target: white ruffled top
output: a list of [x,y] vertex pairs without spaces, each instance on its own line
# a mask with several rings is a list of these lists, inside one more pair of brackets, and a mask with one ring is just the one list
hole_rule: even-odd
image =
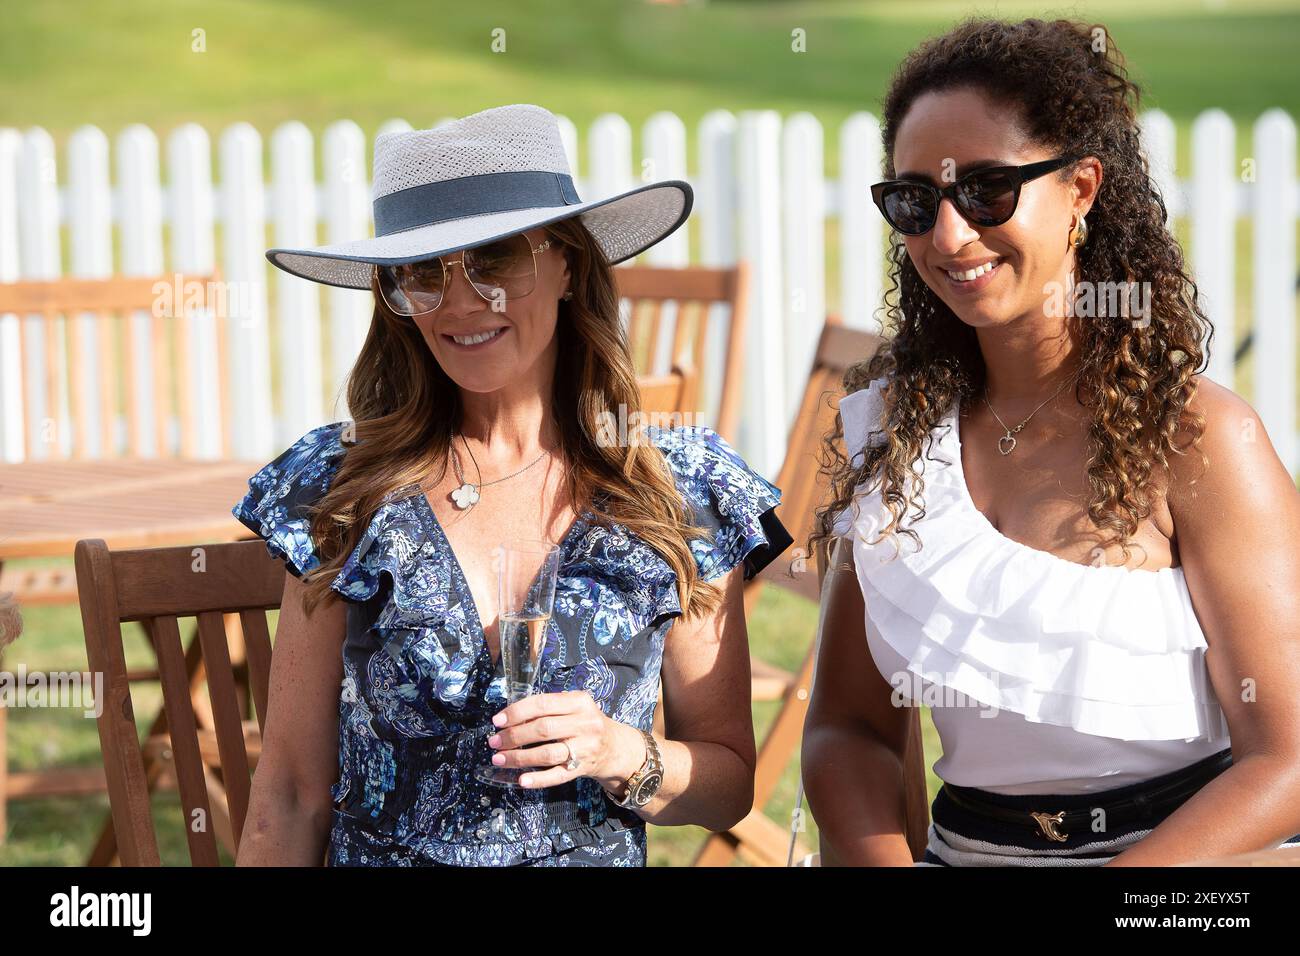
[[[860,486],[850,506],[837,517],[836,532],[853,536],[855,563],[865,602],[868,643],[876,665],[902,698],[929,704],[944,748],[934,772],[947,782],[1005,793],[1069,793],[1111,789],[1174,770],[1229,746],[1228,729],[1205,668],[1206,640],[1194,611],[1182,568],[1143,570],[1079,564],[1007,538],[974,506],[962,471],[958,402],[953,403],[913,470],[923,473],[925,517],[910,523],[922,541],[919,547],[904,535],[876,540],[889,518],[878,493]],[[857,464],[867,442],[883,442],[881,378],[840,400],[846,447]]]

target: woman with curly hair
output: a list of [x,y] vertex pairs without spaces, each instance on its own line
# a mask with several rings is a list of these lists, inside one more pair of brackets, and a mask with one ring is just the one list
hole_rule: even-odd
[[827,864],[912,865],[904,830],[901,767],[910,705],[929,704],[943,745],[924,862],[935,865],[1163,865],[1277,846],[1300,830],[1300,495],[1252,407],[1201,374],[1211,333],[1141,150],[1134,85],[1105,29],[1065,21],[966,22],[908,55],[893,81],[882,110],[886,179],[872,196],[894,231],[886,309],[892,333],[878,354],[848,370],[836,431],[827,439],[833,502],[820,512],[812,543],[833,542],[813,696],[804,732],[803,775]]

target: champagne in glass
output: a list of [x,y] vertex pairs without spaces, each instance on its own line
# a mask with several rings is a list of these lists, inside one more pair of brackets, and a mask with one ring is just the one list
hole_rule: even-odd
[[[559,548],[550,542],[525,540],[505,543],[499,549],[499,622],[501,662],[507,701],[514,704],[534,692],[554,603],[559,560]],[[518,786],[518,778],[526,769],[499,767],[490,764],[476,769],[477,779],[499,786]]]
[[551,614],[538,612],[534,614],[522,613],[502,613],[500,621],[501,651],[507,698],[510,704],[520,700],[532,693],[536,672],[536,664],[540,659]]

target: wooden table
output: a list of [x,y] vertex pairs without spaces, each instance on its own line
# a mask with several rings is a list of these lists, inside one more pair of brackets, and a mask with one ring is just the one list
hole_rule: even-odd
[[57,556],[71,559],[77,539],[103,538],[111,548],[163,546],[203,539],[229,540],[246,531],[231,514],[231,507],[248,491],[248,479],[266,462],[157,459],[112,459],[104,460],[54,460],[0,466],[0,562],[23,557]]
[[[100,537],[113,549],[238,540],[252,535],[230,512],[248,489],[248,480],[266,461],[119,458],[102,460],[50,460],[0,466],[0,592],[13,591],[19,606],[77,603],[76,581],[71,561],[77,540]],[[103,768],[56,768],[8,774],[6,709],[0,705],[0,843],[5,838],[7,798],[93,793],[105,790]],[[5,561],[40,557],[67,558],[67,566],[4,569]]]

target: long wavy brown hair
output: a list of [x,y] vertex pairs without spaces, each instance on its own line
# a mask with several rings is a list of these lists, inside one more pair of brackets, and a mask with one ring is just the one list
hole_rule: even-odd
[[[612,266],[578,216],[544,226],[546,233],[559,243],[570,267],[572,299],[560,301],[556,330],[559,348],[552,396],[570,496],[576,508],[591,507],[599,524],[618,523],[661,554],[677,575],[679,601],[685,616],[709,613],[721,602],[719,587],[701,580],[687,541],[707,533],[692,524],[692,516],[659,449],[643,441],[601,442],[601,416],[626,405],[629,419],[642,408],[636,373],[623,324]],[[438,363],[414,322],[389,310],[376,285],[372,287],[375,305],[367,336],[349,376],[346,393],[354,432],[329,488],[312,513],[310,532],[322,562],[308,577],[304,605],[309,614],[329,592],[330,585],[387,495],[412,483],[425,483],[431,474],[445,475],[450,443],[462,415],[459,389]]]
[[[1032,141],[1065,154],[1099,158],[1105,179],[1088,214],[1089,240],[1076,254],[1078,281],[1095,283],[1123,281],[1151,283],[1150,322],[1081,322],[1081,366],[1075,386],[1076,398],[1094,411],[1088,438],[1089,518],[1129,555],[1129,541],[1153,507],[1153,472],[1169,467],[1168,452],[1184,454],[1188,441],[1175,446],[1175,437],[1184,426],[1198,449],[1205,418],[1188,410],[1211,331],[1176,240],[1166,227],[1167,212],[1141,149],[1137,112],[1140,88],[1128,78],[1123,58],[1104,27],[1063,20],[1006,22],[978,17],[917,48],[902,63],[884,100],[882,132],[887,179],[895,176],[893,149],[898,129],[912,102],[928,91],[972,88],[1015,108]],[[879,492],[891,518],[881,531],[893,541],[900,532],[921,545],[917,531],[901,524],[910,511],[919,521],[925,514],[919,475],[911,498],[905,480],[923,450],[923,441],[956,399],[980,395],[986,371],[976,335],[925,283],[910,260],[901,237],[893,235],[887,255],[888,283],[883,310],[887,337],[877,354],[848,368],[843,380],[845,394],[864,388],[871,380],[884,376],[885,442],[868,446],[862,466],[851,468],[842,449],[843,423],[839,417],[822,450],[822,467],[830,474],[831,502],[818,510],[809,550],[831,537],[834,516],[849,504],[859,483]],[[1072,168],[1057,174],[1065,182]]]

